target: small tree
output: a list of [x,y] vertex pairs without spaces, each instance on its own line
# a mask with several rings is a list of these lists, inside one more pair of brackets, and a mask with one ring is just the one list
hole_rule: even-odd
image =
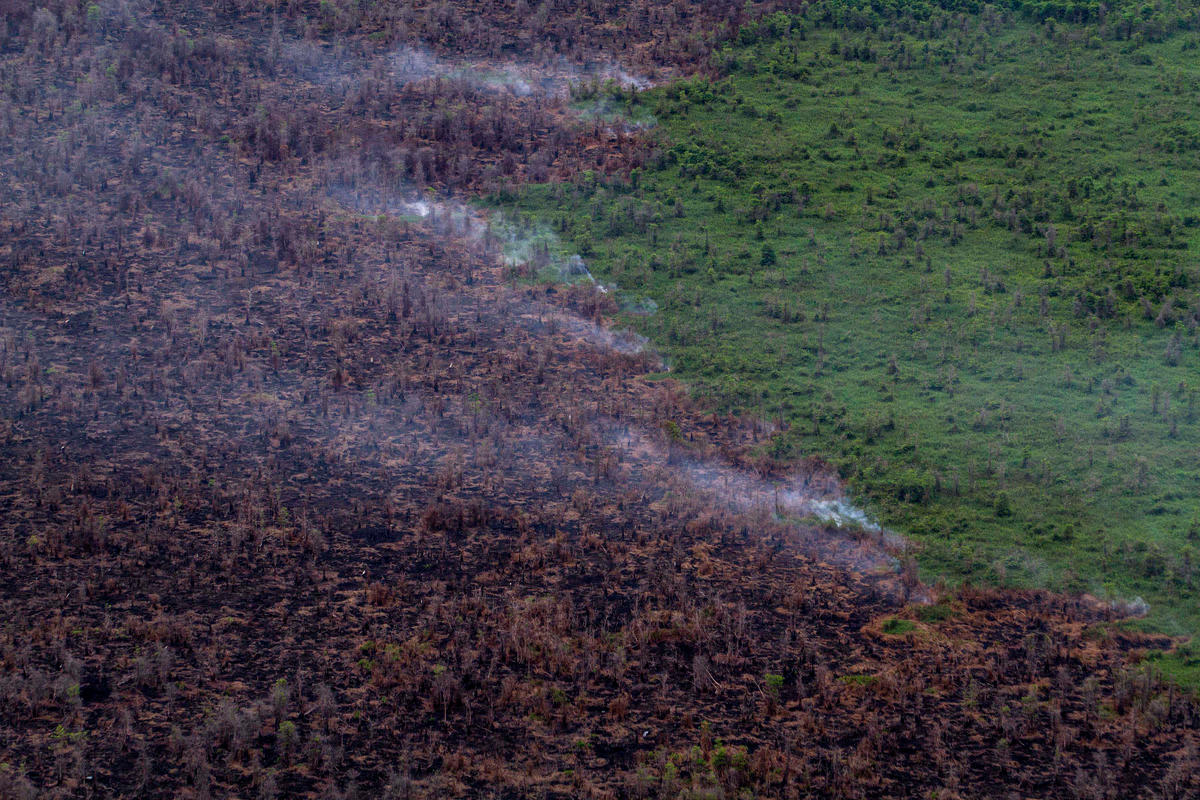
[[1009,517],[1013,513],[1008,495],[1004,492],[1001,492],[996,496],[994,504],[995,512],[997,517]]
[[765,266],[774,266],[777,262],[777,258],[775,250],[767,243],[763,243],[760,260],[760,265]]

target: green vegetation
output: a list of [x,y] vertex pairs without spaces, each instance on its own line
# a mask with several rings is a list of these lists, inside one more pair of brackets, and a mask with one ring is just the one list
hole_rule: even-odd
[[943,604],[930,604],[932,605],[919,606],[914,610],[915,616],[921,621],[927,623],[937,623],[951,618],[954,614],[953,610],[949,607]]
[[841,682],[848,685],[869,686],[878,682],[878,677],[874,675],[862,674],[849,674],[838,677]]
[[883,633],[890,635],[901,636],[916,630],[916,624],[910,620],[895,618],[889,618],[883,622],[881,629]]
[[1157,667],[1184,685],[1195,687],[1200,686],[1200,645],[1194,637],[1188,642],[1178,647],[1174,652],[1167,654],[1156,652],[1151,653],[1147,659],[1148,664]]
[[58,724],[51,733],[51,737],[55,742],[64,743],[76,743],[84,739],[88,735],[86,730],[73,731],[68,729],[62,724]]
[[861,5],[820,5],[799,16],[777,15],[746,31],[715,58],[719,77],[694,79],[621,100],[630,119],[651,114],[660,124],[661,154],[627,182],[585,174],[571,185],[532,186],[496,202],[552,229],[587,258],[594,275],[657,301],[659,313],[625,319],[656,342],[677,374],[722,407],[750,410],[784,423],[772,455],[820,454],[835,464],[872,513],[921,544],[923,575],[1091,592],[1104,597],[1148,599],[1151,626],[1175,634],[1200,630],[1197,596],[1200,460],[1198,321],[1200,317],[1200,35],[1186,29],[1184,12],[1111,15],[1103,25],[1083,11],[1043,15],[1091,22],[1037,22],[988,7],[964,16],[921,5],[919,16],[886,20]]

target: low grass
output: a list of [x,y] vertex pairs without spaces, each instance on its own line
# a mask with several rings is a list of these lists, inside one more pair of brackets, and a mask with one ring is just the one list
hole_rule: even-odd
[[916,607],[915,614],[920,621],[928,623],[935,623],[944,621],[953,617],[954,613],[953,609],[946,605],[942,604],[933,604],[929,605]]
[[881,629],[884,634],[898,636],[902,636],[916,630],[916,623],[910,620],[895,618],[889,618],[882,623]]
[[820,453],[836,466],[871,513],[918,543],[924,577],[1081,591],[1113,599],[1145,598],[1151,606],[1146,625],[1176,635],[1200,631],[1196,592],[1200,534],[1200,339],[1197,335],[1200,227],[1200,37],[1189,31],[1115,41],[1097,27],[1021,21],[985,13],[887,21],[865,31],[813,17],[777,16],[747,31],[716,58],[721,78],[690,80],[630,98],[613,92],[628,117],[657,119],[662,156],[623,183],[584,173],[574,184],[535,186],[492,199],[510,214],[547,225],[585,257],[596,277],[657,302],[657,314],[630,314],[622,321],[650,337],[667,357],[672,371],[720,407],[753,411],[782,423],[771,452],[781,458]]

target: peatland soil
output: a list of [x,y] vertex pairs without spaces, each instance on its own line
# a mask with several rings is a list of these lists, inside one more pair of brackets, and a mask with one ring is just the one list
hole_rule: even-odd
[[604,79],[629,88],[658,70],[668,78],[707,69],[709,53],[766,10],[721,3],[554,4],[296,3],[50,3],[43,7],[8,0],[0,24],[0,797],[13,798],[871,797],[1183,798],[1196,795],[1199,703],[1142,656],[1171,645],[1167,636],[1123,630],[1112,607],[1083,595],[922,585],[904,543],[878,532],[799,521],[781,505],[745,500],[795,485],[816,497],[837,497],[839,480],[822,460],[771,457],[779,426],[758,414],[719,413],[661,374],[660,357],[646,341],[610,327],[620,307],[600,285],[514,281],[509,227],[453,199],[592,171],[604,181],[627,182],[662,154],[646,129],[577,109]]

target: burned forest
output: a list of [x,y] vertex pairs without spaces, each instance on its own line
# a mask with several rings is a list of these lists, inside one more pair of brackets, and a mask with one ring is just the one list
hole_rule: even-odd
[[[664,299],[633,280],[591,274],[607,250],[600,218],[584,238],[562,218],[511,206],[528,186],[626,196],[678,159],[642,94],[721,78],[726,50],[765,20],[841,7],[788,2],[300,0],[183,3],[172,0],[0,2],[0,798],[951,798],[1181,799],[1200,796],[1200,699],[1154,659],[1185,644],[1177,632],[1125,624],[1140,609],[1095,593],[941,579],[924,565],[919,544],[859,507],[838,461],[772,446],[797,424],[765,403],[730,406],[698,393],[672,362],[672,342],[635,330],[661,303],[688,303],[686,286]],[[623,218],[645,240],[666,224],[662,210],[631,208]],[[753,259],[770,268],[777,254],[756,244]]]

